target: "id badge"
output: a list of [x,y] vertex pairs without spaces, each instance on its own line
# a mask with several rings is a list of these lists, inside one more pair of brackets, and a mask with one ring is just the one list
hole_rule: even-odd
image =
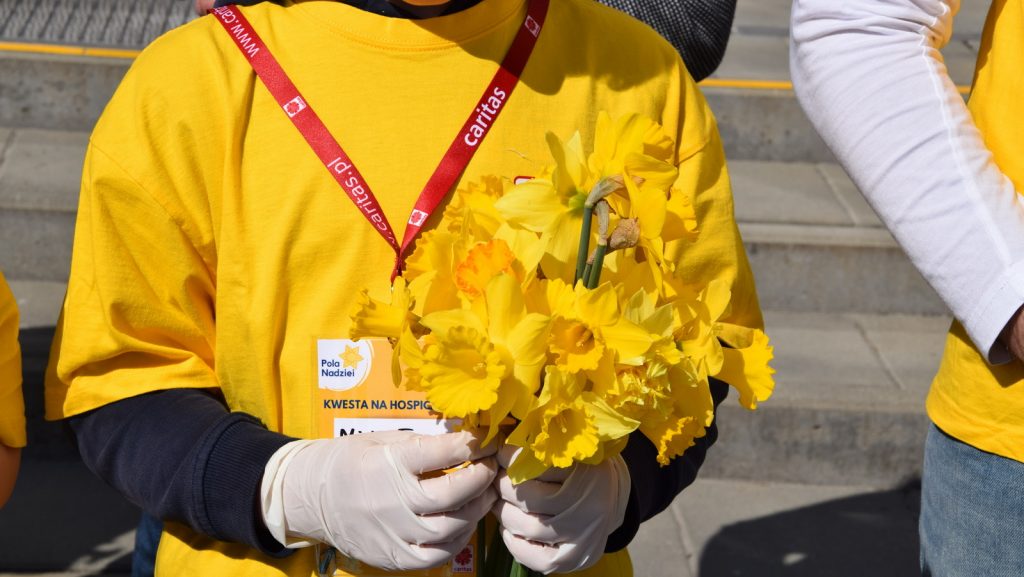
[[[315,343],[316,396],[314,421],[317,425],[319,438],[333,438],[386,430],[405,430],[423,434],[441,434],[454,430],[454,423],[447,422],[431,409],[425,393],[405,390],[393,384],[391,368],[393,350],[388,339],[366,339],[357,341],[341,339],[317,339]],[[316,546],[317,573],[322,577],[457,577],[478,575],[477,560],[477,535],[474,535],[468,546],[446,565],[426,570],[388,572],[345,557],[326,544]]]

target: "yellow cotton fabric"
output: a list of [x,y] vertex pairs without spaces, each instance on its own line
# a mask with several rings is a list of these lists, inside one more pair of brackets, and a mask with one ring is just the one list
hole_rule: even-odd
[[24,402],[21,389],[22,377],[20,348],[18,340],[19,316],[15,299],[2,273],[0,273],[0,444],[10,447],[24,447],[27,443],[24,410]]
[[25,400],[22,396],[22,351],[17,343],[17,303],[1,272],[0,274],[0,445],[11,447],[25,447],[26,442],[25,425]]
[[[974,346],[959,323],[954,323],[948,336],[943,360],[927,400],[928,413],[935,424],[955,438],[985,451],[1024,462],[1024,364],[1016,361],[991,367]],[[1018,191],[1024,191],[1024,91],[1024,5],[1018,1],[995,0],[991,6],[979,54],[969,108],[997,165],[1012,181]]]
[[[316,339],[347,337],[350,311],[360,288],[386,291],[395,254],[351,203],[259,81],[218,21],[206,16],[157,40],[138,57],[95,128],[86,156],[68,295],[55,351],[56,379],[48,386],[47,412],[50,419],[71,416],[123,398],[156,390],[187,387],[221,389],[231,409],[255,415],[271,429],[299,437],[315,436],[314,404]],[[385,18],[337,2],[263,3],[243,11],[369,182],[399,237],[417,196],[494,73],[525,13],[525,0],[486,0],[463,12],[422,22]],[[551,161],[544,138],[548,129],[565,138],[580,129],[586,146],[592,144],[598,111],[607,110],[613,118],[637,111],[661,122],[678,143],[679,190],[694,193],[700,233],[696,243],[673,249],[688,279],[724,278],[733,286],[734,302],[729,323],[762,325],[751,274],[733,218],[731,195],[715,121],[675,51],[648,27],[590,0],[553,0],[544,30],[522,79],[460,182],[467,183],[491,174],[509,178],[537,175]],[[283,560],[270,559],[242,546],[218,542],[170,522],[161,541],[156,572],[180,575],[309,575],[314,567],[309,549]],[[632,575],[627,553],[611,554],[585,575]]]

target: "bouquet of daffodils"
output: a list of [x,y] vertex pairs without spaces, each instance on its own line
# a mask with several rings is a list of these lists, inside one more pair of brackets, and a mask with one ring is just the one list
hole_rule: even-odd
[[681,278],[666,253],[666,243],[693,241],[698,226],[689,193],[672,188],[678,172],[672,161],[675,145],[656,122],[636,114],[615,120],[600,114],[592,152],[584,151],[578,133],[565,143],[550,133],[547,139],[555,163],[537,177],[517,185],[493,176],[456,191],[436,228],[422,235],[388,298],[374,298],[364,291],[353,315],[352,338],[387,337],[395,346],[393,378],[407,388],[424,392],[436,412],[472,427],[487,427],[489,443],[504,422],[516,422],[505,442],[523,448],[507,473],[516,484],[536,477],[549,468],[598,463],[619,453],[635,431],[647,436],[658,450],[657,460],[664,466],[703,436],[714,415],[708,377],[720,379],[738,390],[742,406],[752,409],[772,393],[771,348],[763,331],[721,322],[730,305],[730,287],[725,281]]

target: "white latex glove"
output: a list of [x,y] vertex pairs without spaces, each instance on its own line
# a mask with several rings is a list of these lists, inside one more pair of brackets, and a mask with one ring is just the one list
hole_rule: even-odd
[[552,469],[535,479],[513,486],[506,470],[518,452],[518,447],[506,445],[498,452],[499,470],[496,481],[500,497],[493,510],[501,525],[503,540],[515,559],[530,568],[545,574],[578,571],[596,564],[603,554],[609,535],[623,523],[631,486],[628,469],[622,458],[617,456],[595,466],[578,464],[568,469]]
[[[493,484],[497,466],[494,457],[496,442],[482,449],[478,438],[467,432],[428,436],[405,431],[383,431],[330,439],[291,442],[277,451],[267,464],[261,488],[261,503],[265,520],[272,535],[285,546],[296,548],[324,541],[345,555],[384,570],[422,569],[442,565],[467,545],[480,519],[490,510],[497,496]],[[474,461],[466,467],[436,478],[420,479],[422,473],[458,466],[466,461]]]

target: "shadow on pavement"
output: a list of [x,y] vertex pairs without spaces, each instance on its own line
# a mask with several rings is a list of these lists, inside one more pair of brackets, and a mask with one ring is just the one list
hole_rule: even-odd
[[739,576],[774,577],[903,577],[919,574],[917,520],[919,514],[920,482],[914,481],[897,490],[853,496],[753,520],[726,526],[709,540],[701,555],[698,574],[704,577]]
[[69,571],[79,574],[126,573],[130,568],[130,556],[134,543],[134,530],[139,520],[139,511],[85,468],[64,424],[43,421],[43,378],[53,327],[22,330],[19,336],[24,360],[24,391],[30,444],[23,452],[21,471],[11,500],[0,512],[0,572],[46,572]]

